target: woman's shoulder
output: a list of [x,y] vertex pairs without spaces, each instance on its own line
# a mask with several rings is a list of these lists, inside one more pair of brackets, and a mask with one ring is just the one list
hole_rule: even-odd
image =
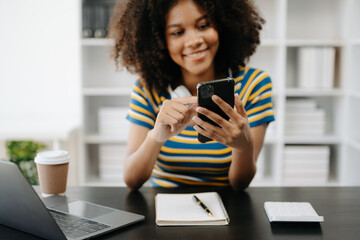
[[146,83],[143,78],[139,76],[135,81],[133,85],[133,93],[134,91],[140,94],[145,98],[157,99],[156,100],[156,102],[160,103],[159,104],[169,97],[169,93],[168,91],[164,92],[159,92],[153,89],[154,90],[150,90],[147,86]]
[[259,68],[249,67],[250,66],[247,66],[243,67],[239,67],[239,71],[234,77],[236,83],[242,81],[242,82],[246,81],[246,82],[250,80],[251,81],[261,78],[270,78],[269,74],[263,70]]

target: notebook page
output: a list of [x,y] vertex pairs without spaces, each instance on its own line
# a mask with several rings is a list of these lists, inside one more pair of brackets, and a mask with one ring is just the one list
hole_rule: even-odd
[[[157,194],[156,198],[156,211],[157,221],[174,221],[178,222],[185,221],[215,221],[227,219],[223,209],[223,207],[219,200],[220,200],[219,195],[215,192],[207,192],[205,193],[181,194]],[[214,216],[209,216],[204,210],[204,209],[195,202],[192,195],[195,195],[209,208],[213,215]]]

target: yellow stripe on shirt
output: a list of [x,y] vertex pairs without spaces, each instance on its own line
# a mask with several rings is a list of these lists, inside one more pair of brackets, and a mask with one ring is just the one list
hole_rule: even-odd
[[135,92],[136,92],[140,95],[145,99],[146,99],[146,95],[144,93],[139,87],[135,85],[133,88]]
[[260,82],[265,78],[268,77],[268,74],[263,74],[253,82],[251,84],[247,90],[246,91],[245,95],[243,99],[244,99],[244,102],[248,102],[250,100],[248,99],[253,90],[257,85]]
[[145,122],[151,125],[152,126],[154,126],[154,122],[149,120],[149,119],[144,118],[134,114],[130,111],[129,110],[129,114],[128,112],[129,116],[131,116],[133,118],[138,120],[141,121]]
[[172,180],[176,182],[178,182],[191,185],[208,186],[227,186],[230,185],[226,183],[210,182],[199,182],[187,180],[173,177],[165,176],[160,176],[164,179],[167,179]]
[[246,84],[243,88],[243,89],[239,95],[240,99],[242,99],[245,93],[248,89],[249,85],[252,83],[253,79],[257,76],[259,72],[260,72],[262,71],[258,69],[256,70],[252,73],[250,78],[246,83]]
[[131,97],[137,101],[142,103],[142,104],[147,106],[148,104],[143,98],[138,95],[134,93],[133,94],[132,92]]
[[260,114],[255,117],[250,117],[249,119],[249,123],[252,122],[254,122],[258,120],[259,119],[265,118],[266,116],[270,116],[274,115],[273,111],[272,110],[270,111],[265,112],[262,114]]
[[249,101],[250,101],[266,90],[269,89],[273,88],[272,87],[272,85],[273,84],[269,83],[263,86],[249,97]]
[[247,114],[248,115],[253,114],[257,112],[259,112],[267,108],[272,108],[272,106],[273,106],[271,102],[269,103],[268,103],[264,105],[251,109],[246,112]]
[[264,94],[263,93],[260,97],[256,97],[253,101],[252,99],[251,103],[254,104],[261,100],[268,98],[272,96],[272,92],[268,92]]
[[167,169],[178,170],[185,170],[200,171],[208,171],[217,172],[226,171],[230,168],[228,167],[221,168],[213,167],[215,168],[205,167],[195,167],[173,166],[168,165],[161,163],[158,161],[155,163],[159,165],[162,167]]
[[152,118],[155,122],[155,117],[152,113],[145,109],[135,105],[131,103],[130,104],[130,108],[137,111],[142,113],[149,117],[150,118]]
[[209,160],[209,158],[200,158],[200,160],[198,156],[198,159],[194,158],[189,159],[185,159],[180,157],[174,158],[167,158],[160,156],[158,156],[158,159],[165,161],[172,162],[183,162],[200,163],[217,163],[215,164],[231,162],[231,156],[228,157],[224,159],[219,160],[213,159]]
[[161,151],[171,153],[190,154],[206,154],[221,155],[229,153],[232,151],[232,148],[218,149],[214,150],[210,149],[204,149],[206,150],[200,149],[180,149],[170,148],[163,146],[161,147]]

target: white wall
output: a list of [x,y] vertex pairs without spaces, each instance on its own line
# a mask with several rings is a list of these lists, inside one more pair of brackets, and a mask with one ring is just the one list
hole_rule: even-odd
[[65,130],[79,126],[81,118],[80,101],[80,32],[80,0],[0,0],[0,7],[0,133],[0,139],[15,136],[50,136],[54,134],[65,134]]

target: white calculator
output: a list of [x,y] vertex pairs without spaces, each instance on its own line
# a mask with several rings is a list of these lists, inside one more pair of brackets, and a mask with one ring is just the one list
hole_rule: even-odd
[[264,207],[267,215],[270,222],[324,222],[324,217],[318,215],[312,206],[309,202],[272,202],[268,201],[264,203]]

